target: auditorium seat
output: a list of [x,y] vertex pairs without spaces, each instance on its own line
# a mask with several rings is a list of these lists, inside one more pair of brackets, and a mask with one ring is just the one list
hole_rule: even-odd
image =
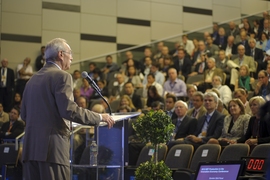
[[241,157],[245,157],[249,155],[250,149],[249,145],[245,144],[238,143],[240,144],[234,144],[226,146],[223,150],[220,156],[219,161],[226,161],[241,160]]

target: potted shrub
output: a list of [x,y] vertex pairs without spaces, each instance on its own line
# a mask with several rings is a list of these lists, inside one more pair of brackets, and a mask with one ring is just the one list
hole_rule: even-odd
[[150,143],[155,147],[155,152],[152,157],[151,161],[146,162],[141,164],[137,169],[135,173],[136,179],[141,180],[157,179],[168,180],[172,179],[171,175],[171,171],[166,165],[163,161],[158,162],[158,145],[166,142],[170,139],[174,129],[174,125],[172,123],[171,118],[162,111],[150,111],[144,116],[140,116],[137,120],[133,125],[134,130],[135,130],[138,137],[145,143]]

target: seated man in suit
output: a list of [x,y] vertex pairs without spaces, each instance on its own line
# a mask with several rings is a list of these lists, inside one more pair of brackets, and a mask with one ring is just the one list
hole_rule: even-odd
[[20,120],[18,120],[19,116],[20,116],[20,112],[19,108],[15,107],[10,111],[9,116],[9,121],[4,123],[1,128],[0,131],[0,139],[14,139],[19,135],[24,132],[24,123]]
[[176,102],[174,108],[175,106],[175,112],[177,116],[176,118],[172,120],[174,125],[175,125],[175,131],[174,129],[172,140],[169,142],[168,147],[170,148],[174,145],[182,142],[186,136],[191,135],[189,134],[194,134],[197,126],[197,121],[195,118],[191,118],[191,117],[187,115],[188,107],[186,103],[184,101],[180,100]]
[[204,73],[204,80],[203,82],[199,82],[193,83],[198,86],[198,91],[205,92],[207,88],[208,89],[212,88],[212,78],[217,75],[221,77],[223,77],[223,73],[222,69],[218,68],[216,68],[216,66],[215,59],[211,57],[210,57],[207,62],[207,66],[208,68]]
[[123,88],[125,83],[127,80],[124,74],[119,73],[119,74],[116,75],[116,80],[113,84],[113,87],[111,88],[109,88],[110,99],[109,101],[111,102],[115,100],[120,98],[120,96],[124,94],[124,88]]
[[218,96],[213,92],[206,92],[204,96],[204,107],[206,108],[207,112],[204,116],[201,116],[198,120],[197,128],[193,136],[193,134],[188,135],[182,142],[182,143],[191,144],[193,145],[196,150],[200,145],[207,143],[210,138],[213,138],[218,139],[220,136],[222,132],[223,125],[224,119],[224,115],[220,114],[216,109],[216,108],[218,104]]
[[191,72],[191,68],[192,64],[191,60],[187,57],[186,56],[185,51],[182,49],[178,49],[178,53],[176,57],[174,59],[174,64],[176,71],[177,69],[178,74],[184,76],[186,80],[188,76],[188,74],[192,73]]
[[198,91],[194,93],[192,97],[193,105],[194,107],[188,110],[187,115],[192,117],[198,119],[202,116],[207,112],[203,104],[204,100],[204,96],[202,92]]
[[165,97],[165,111],[167,115],[171,117],[171,119],[177,118],[175,117],[178,115],[176,115],[174,106],[177,100],[177,98],[174,94],[168,93],[167,93]]
[[245,46],[240,44],[237,48],[238,52],[238,58],[237,58],[232,61],[228,61],[227,65],[231,68],[231,78],[230,83],[231,85],[235,85],[236,79],[238,79],[238,75],[239,73],[237,69],[243,64],[246,64],[248,66],[252,76],[250,77],[253,77],[253,75],[256,71],[255,63],[253,58],[245,55]]
[[130,82],[126,82],[124,86],[124,95],[128,95],[131,99],[133,104],[137,109],[138,111],[142,111],[141,110],[143,107],[141,99],[141,96],[138,95],[134,93],[134,85]]

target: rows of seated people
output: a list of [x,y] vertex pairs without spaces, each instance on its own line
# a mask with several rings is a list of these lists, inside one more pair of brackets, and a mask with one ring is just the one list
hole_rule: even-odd
[[[161,42],[157,44],[157,52],[152,52],[151,48],[145,48],[144,55],[139,60],[135,60],[131,51],[126,51],[126,60],[119,66],[110,55],[106,57],[106,65],[102,68],[98,68],[94,62],[89,63],[89,74],[94,80],[111,106],[113,112],[121,112],[138,111],[143,112],[164,107],[165,111],[170,115],[176,126],[175,133],[175,141],[169,143],[170,147],[177,142],[190,143],[196,146],[205,143],[220,143],[229,144],[238,142],[245,142],[251,144],[262,143],[259,138],[268,136],[268,130],[262,129],[254,134],[255,130],[260,128],[254,122],[260,121],[260,116],[255,113],[255,105],[249,106],[248,98],[249,94],[263,101],[268,101],[270,92],[269,78],[270,72],[270,58],[269,21],[268,15],[264,13],[264,18],[253,22],[254,27],[251,27],[247,19],[243,19],[242,23],[238,25],[230,21],[228,31],[216,24],[213,27],[213,33],[205,32],[202,40],[189,40],[187,35],[183,35],[181,43],[175,43],[175,49],[170,49]],[[19,107],[22,94],[24,86],[33,73],[30,63],[31,59],[27,58],[17,68],[18,78],[15,86],[14,74],[8,67],[8,59],[2,59],[1,76],[1,85],[0,92],[1,96],[0,101],[4,106],[4,110],[0,109],[0,113],[10,112],[13,106]],[[84,108],[88,108],[101,113],[111,111],[108,106],[98,95],[85,79],[81,78],[81,72],[77,70],[73,72],[74,88],[74,98],[78,105]],[[241,102],[245,109],[242,113],[247,125],[243,129],[242,135],[249,131],[252,133],[241,139],[239,134],[233,139],[230,134],[234,129],[234,121],[239,118],[233,115],[236,106],[240,108]],[[182,132],[180,127],[181,123],[176,120],[182,117],[190,117],[190,122],[196,124],[187,132]],[[181,105],[175,106],[176,100],[167,101],[169,96],[182,100]],[[216,98],[217,94],[209,97],[205,95],[195,96],[199,93],[210,93],[219,94],[220,98]],[[16,85],[16,96],[10,98],[10,93]],[[191,78],[196,76],[201,78],[187,85]],[[41,54],[35,62],[45,62]],[[227,121],[227,130],[222,130]],[[183,108],[188,112],[181,115]],[[13,83],[10,77],[13,73]],[[138,140],[131,138],[130,142]],[[241,100],[234,100],[233,97]],[[257,104],[258,108],[262,104]],[[214,124],[214,129],[210,126]],[[267,139],[262,142],[270,141]],[[251,121],[252,125],[248,126]]]

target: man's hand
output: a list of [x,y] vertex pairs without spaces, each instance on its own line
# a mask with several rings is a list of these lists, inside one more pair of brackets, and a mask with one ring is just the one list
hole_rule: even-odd
[[109,130],[111,128],[112,128],[115,123],[115,122],[112,117],[108,114],[101,114],[102,118],[102,121],[106,122],[108,125]]
[[197,137],[194,135],[188,135],[187,138],[193,142],[196,143],[202,142],[202,139]]

